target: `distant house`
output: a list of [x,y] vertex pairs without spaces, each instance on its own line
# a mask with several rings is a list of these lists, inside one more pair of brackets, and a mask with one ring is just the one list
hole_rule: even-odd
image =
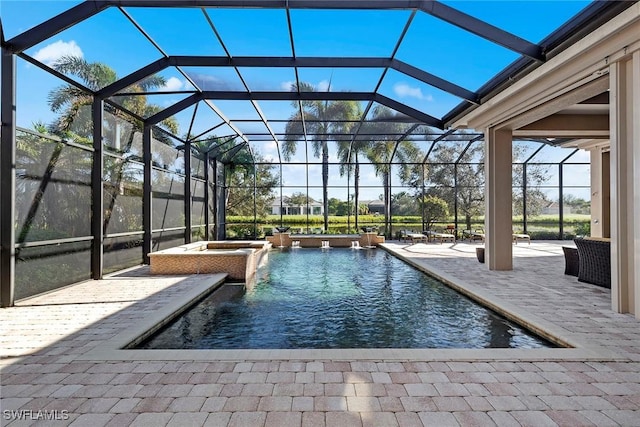
[[272,204],[272,215],[306,215],[307,213],[310,215],[322,215],[324,211],[322,203],[310,198],[308,204],[298,205],[293,204],[290,197],[286,196],[280,198],[276,198]]
[[[551,202],[544,206],[541,211],[541,214],[546,215],[559,215],[560,211],[560,206],[558,202]],[[572,212],[572,210],[570,206],[564,205],[564,214],[568,214]]]
[[370,215],[371,214],[384,214],[385,207],[384,206],[384,202],[381,200],[375,200],[371,201],[365,201],[361,203],[365,203],[368,207]]

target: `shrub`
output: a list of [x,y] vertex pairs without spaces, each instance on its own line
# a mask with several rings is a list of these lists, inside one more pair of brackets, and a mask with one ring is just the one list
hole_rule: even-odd
[[542,230],[540,231],[530,231],[529,234],[532,240],[558,240],[559,238],[559,233],[556,231],[550,231]]
[[582,222],[580,223],[575,225],[574,228],[574,233],[578,236],[582,236],[587,237],[585,236],[590,236],[590,222]]
[[423,214],[427,229],[431,230],[434,223],[447,217],[448,217],[448,205],[446,201],[436,196],[426,195],[421,199],[421,206],[423,210],[424,214]]

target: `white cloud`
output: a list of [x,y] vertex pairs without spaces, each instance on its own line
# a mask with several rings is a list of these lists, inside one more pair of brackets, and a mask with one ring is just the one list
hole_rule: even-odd
[[179,79],[175,77],[171,77],[166,81],[165,85],[159,90],[166,91],[176,91],[180,90],[183,86],[183,82]]
[[329,90],[330,88],[330,81],[326,80],[323,80],[317,84],[316,89],[319,92],[325,92]]
[[590,154],[588,151],[584,150],[580,150],[572,156],[570,160],[571,162],[582,163],[590,163]]
[[295,84],[295,82],[293,81],[283,81],[285,82],[281,82],[280,86],[283,91],[291,91],[291,89]]
[[73,56],[81,58],[83,57],[83,53],[80,47],[72,39],[70,42],[66,42],[59,40],[42,48],[35,53],[34,58],[39,61],[47,65],[51,65],[57,60],[64,56]]
[[[308,168],[308,174],[311,180],[312,180],[314,176],[319,177],[321,177],[322,169],[322,165],[319,165],[315,164],[313,165],[309,165]],[[303,182],[305,181],[301,181],[299,182]]]
[[263,148],[266,153],[276,153],[278,148],[276,142],[274,141],[269,141],[262,146]]
[[229,83],[215,76],[206,74],[194,73],[191,77],[195,84],[203,90],[231,90]]
[[193,91],[197,90],[196,89],[189,81],[185,79],[183,83],[183,86],[184,90]]
[[427,95],[423,94],[421,88],[417,87],[413,87],[405,83],[396,83],[393,88],[396,95],[402,98],[405,97],[411,97],[427,101],[433,101],[433,97],[427,93]]
[[363,177],[362,178],[363,181],[379,181],[381,178],[376,175],[374,171],[372,171],[368,173]]

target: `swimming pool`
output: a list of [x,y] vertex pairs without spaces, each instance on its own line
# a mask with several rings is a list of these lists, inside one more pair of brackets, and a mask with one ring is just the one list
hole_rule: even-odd
[[322,249],[293,249],[270,252],[268,263],[259,270],[256,285],[245,291],[236,292],[238,285],[226,285],[198,303],[137,347],[147,349],[302,349],[325,348],[547,348],[556,346],[532,334],[499,315],[479,305],[435,279],[417,270],[385,251],[380,250]]

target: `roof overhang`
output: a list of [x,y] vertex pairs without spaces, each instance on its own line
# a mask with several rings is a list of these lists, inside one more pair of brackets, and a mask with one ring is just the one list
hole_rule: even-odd
[[471,128],[481,130],[492,128],[510,130],[517,136],[556,137],[561,138],[574,137],[592,145],[594,140],[609,139],[608,110],[609,68],[610,64],[640,49],[640,4],[636,3],[586,36],[477,107],[445,125],[454,128]]

